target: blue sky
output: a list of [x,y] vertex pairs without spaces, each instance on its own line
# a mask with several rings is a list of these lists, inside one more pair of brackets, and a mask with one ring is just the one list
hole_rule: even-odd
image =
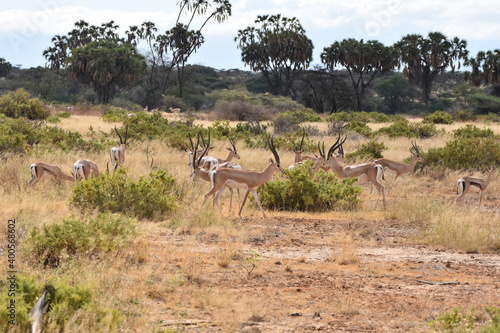
[[[314,45],[313,64],[320,64],[319,56],[325,47],[345,38],[352,38],[368,40],[375,39],[389,46],[409,33],[426,35],[432,31],[439,31],[450,38],[456,36],[466,40],[472,57],[478,52],[500,48],[500,1],[432,0],[411,1],[405,0],[352,0],[241,0],[232,2],[232,15],[225,23],[210,22],[204,29],[205,43],[189,61],[193,64],[199,64],[219,69],[248,69],[241,61],[241,55],[234,39],[238,30],[253,25],[257,15],[281,13],[284,17],[297,17]],[[72,0],[30,0],[3,4],[0,10],[0,56],[15,65],[20,64],[22,68],[45,66],[45,61],[41,53],[52,45],[51,39],[55,34],[65,35],[74,27],[74,23],[82,19],[95,25],[114,20],[124,32],[130,25],[139,25],[145,21],[153,21],[162,33],[174,25],[178,11],[177,0],[158,1],[154,0],[145,0],[125,3],[121,1],[86,1],[82,4]]]

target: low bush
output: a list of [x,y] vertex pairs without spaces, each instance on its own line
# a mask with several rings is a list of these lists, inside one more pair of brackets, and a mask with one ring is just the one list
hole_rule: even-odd
[[469,311],[462,310],[461,308],[455,308],[450,312],[440,315],[435,319],[426,324],[433,330],[443,332],[478,332],[491,333],[500,331],[500,307],[496,306],[485,306],[483,311],[473,308]]
[[438,131],[434,123],[411,122],[405,118],[398,118],[393,124],[387,127],[380,128],[375,134],[382,134],[387,135],[392,138],[397,137],[420,138],[428,138],[436,135],[440,133],[444,133],[444,130]]
[[475,121],[477,118],[477,116],[472,112],[468,110],[460,110],[453,113],[452,114],[453,120],[462,122],[469,121]]
[[124,109],[113,107],[115,108],[111,108],[108,110],[101,116],[104,121],[111,122],[121,122],[125,121],[128,117],[128,111]]
[[378,158],[383,158],[382,151],[386,150],[387,148],[383,142],[369,141],[370,142],[363,143],[357,150],[352,153],[345,154],[346,159],[349,161],[361,160],[365,160],[372,161]]
[[422,120],[423,123],[444,124],[452,124],[453,120],[452,115],[443,111],[435,111],[434,113],[428,116],[424,117],[423,122]]
[[[118,310],[108,308],[100,304],[95,299],[93,290],[87,287],[68,282],[62,279],[52,278],[48,281],[47,288],[50,292],[47,294],[46,303],[50,303],[45,318],[44,332],[71,332],[80,331],[83,324],[88,332],[109,332],[118,330],[122,320]],[[31,325],[30,312],[42,294],[45,286],[40,278],[34,277],[21,273],[16,276],[15,326],[9,323],[9,311],[5,305],[0,310],[0,329],[4,332],[31,332]],[[0,301],[4,304],[9,304],[8,296],[10,287],[9,283],[3,283],[0,288]]]
[[12,92],[0,97],[0,113],[12,118],[18,118],[23,117],[32,120],[42,120],[48,118],[50,114],[48,110],[44,108],[43,103],[37,98],[31,98],[29,94],[22,89],[19,89],[14,92]]
[[99,177],[80,182],[73,188],[69,203],[84,212],[90,212],[96,210],[102,212],[109,211],[114,213],[119,212],[142,219],[157,219],[162,218],[174,211],[177,207],[176,199],[182,199],[184,194],[177,185],[175,178],[164,170],[156,170],[151,172],[146,176],[142,176],[136,182],[127,176],[127,168],[121,168],[111,174],[103,173]]
[[494,134],[493,130],[487,128],[483,129],[481,129],[474,125],[470,124],[466,124],[466,126],[455,130],[453,131],[455,139],[456,138],[472,138],[476,137],[481,138],[492,137],[495,135]]
[[373,132],[371,128],[367,125],[367,123],[359,121],[351,121],[353,122],[349,122],[345,129],[348,131],[360,134],[366,137],[371,137],[373,136]]
[[56,266],[65,258],[72,258],[84,256],[90,256],[124,248],[136,234],[136,221],[130,218],[119,215],[113,215],[110,213],[99,213],[96,218],[88,218],[84,220],[76,218],[66,219],[61,223],[56,223],[39,227],[35,226],[31,231],[30,235],[25,242],[25,248],[28,256],[38,262],[51,266]]
[[427,152],[423,154],[427,165],[448,168],[454,170],[467,169],[482,170],[494,163],[500,160],[500,144],[497,139],[490,137],[483,138],[475,137],[460,137],[452,141],[448,141],[444,147],[438,148],[430,148]]
[[247,101],[232,101],[230,102],[225,102],[218,105],[215,109],[215,113],[216,119],[220,120],[241,121],[260,121],[272,119],[272,115],[270,111],[261,106],[253,104]]
[[350,112],[343,111],[334,113],[327,117],[326,122],[339,122],[341,121],[346,122],[350,122],[355,121],[368,123],[370,122],[377,123],[381,123],[394,121],[395,117],[381,113],[377,112],[367,112],[363,111],[357,112]]
[[296,167],[291,170],[286,170],[287,178],[282,178],[276,177],[258,188],[258,195],[263,207],[268,209],[294,211],[310,211],[349,210],[358,209],[360,202],[358,197],[362,191],[361,187],[353,185],[357,178],[344,179],[340,180],[332,173],[326,173],[322,170],[314,175],[310,175],[313,164],[313,161],[308,161],[301,165]]

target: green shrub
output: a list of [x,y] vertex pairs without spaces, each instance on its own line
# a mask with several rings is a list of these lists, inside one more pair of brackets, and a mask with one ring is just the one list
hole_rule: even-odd
[[25,240],[26,251],[33,259],[46,265],[57,266],[63,258],[72,257],[90,256],[101,253],[124,248],[136,234],[136,221],[130,218],[119,215],[113,215],[109,213],[101,213],[95,218],[88,218],[85,220],[75,218],[71,219],[65,219],[61,224],[57,223],[39,227],[35,226],[31,231],[30,236]]
[[486,129],[480,129],[476,126],[471,124],[466,124],[466,126],[458,129],[454,130],[454,137],[457,138],[472,138],[477,137],[482,138],[491,137],[495,136],[493,130],[485,128]]
[[322,121],[321,117],[315,114],[312,111],[301,110],[297,111],[287,111],[280,113],[275,117],[273,125],[274,127],[274,132],[278,134],[290,132],[294,132],[298,130],[301,123],[306,122],[318,122]]
[[369,122],[378,123],[390,122],[394,120],[394,116],[392,116],[377,112],[367,112],[363,111],[357,112],[350,112],[343,111],[334,113],[327,117],[326,122],[340,122],[338,121],[350,122],[355,121],[369,123]]
[[[380,128],[376,133],[379,134],[383,134],[387,135],[392,138],[395,137],[422,138],[428,138],[436,135],[441,132],[437,130],[434,123],[424,123],[410,122],[408,119],[400,117],[393,124],[387,127]],[[444,133],[444,130],[440,131]]]
[[125,121],[128,117],[128,111],[124,109],[113,107],[115,108],[111,108],[105,112],[102,116],[102,120],[109,122],[121,122]]
[[452,115],[443,111],[435,111],[434,113],[428,116],[424,117],[423,122],[422,120],[423,123],[444,124],[452,124],[453,122]]
[[322,211],[348,209],[354,209],[358,208],[360,201],[358,197],[362,191],[362,187],[352,185],[358,179],[354,178],[339,180],[333,173],[326,173],[322,170],[314,175],[310,174],[313,164],[312,160],[307,162],[290,170],[286,170],[287,178],[274,178],[258,188],[258,195],[263,207],[276,210],[301,211]]
[[489,96],[479,93],[477,94],[472,94],[466,97],[466,99],[474,112],[478,114],[498,113],[498,110],[500,110],[500,98],[493,96]]
[[[117,330],[121,323],[122,319],[118,310],[105,307],[95,301],[94,293],[92,289],[57,278],[51,278],[48,282],[48,287],[51,291],[45,300],[50,303],[45,319],[45,332],[66,332],[77,331],[85,322],[85,328],[90,332],[108,332]],[[16,315],[15,326],[9,323],[7,307],[3,305],[0,311],[0,329],[4,332],[27,332],[31,330],[30,312],[40,297],[45,286],[41,279],[24,274],[16,274]],[[8,295],[9,284],[3,283],[0,288],[0,301],[4,304],[8,304],[9,300]]]
[[[297,131],[293,132],[286,133],[282,136],[274,136],[274,144],[277,150],[285,150],[292,151],[300,142],[302,138],[303,131],[299,129]],[[261,133],[263,134],[250,136],[245,138],[245,146],[249,148],[260,148],[265,149],[269,152],[268,143],[269,134],[266,132]],[[302,150],[305,152],[315,152],[318,146],[309,139],[309,134],[306,132],[305,138],[303,143]]]
[[51,114],[48,110],[44,108],[43,103],[37,98],[30,98],[30,95],[22,89],[19,89],[14,92],[9,93],[6,95],[0,97],[0,113],[4,114],[8,117],[13,118],[18,118],[23,117],[32,120],[39,120],[46,119]]
[[357,133],[367,137],[369,137],[373,136],[373,132],[369,126],[365,122],[357,121],[353,121],[349,122],[345,129],[349,131]]
[[500,331],[500,308],[493,306],[485,306],[485,311],[489,318],[473,307],[469,312],[465,311],[460,308],[455,308],[450,312],[440,315],[434,320],[430,321],[427,325],[435,331],[446,332],[475,332],[492,333]]
[[47,118],[47,122],[50,123],[60,123],[61,121],[59,117],[55,116],[50,116],[52,117]]
[[362,144],[355,152],[346,154],[345,156],[347,160],[352,161],[357,159],[373,161],[373,160],[378,158],[382,158],[384,156],[380,153],[387,149],[387,148],[383,142],[370,141]]
[[157,170],[150,172],[148,176],[141,176],[136,183],[127,176],[127,168],[121,168],[111,174],[103,173],[99,177],[80,182],[73,188],[70,203],[79,209],[83,212],[90,212],[94,210],[102,212],[109,211],[114,213],[119,212],[142,219],[154,219],[163,218],[175,210],[177,206],[176,199],[182,199],[183,195],[179,189],[173,176],[164,170]]
[[452,114],[453,120],[458,121],[463,121],[461,122],[468,121],[474,121],[477,119],[476,115],[472,112],[468,110],[460,110]]
[[492,122],[496,123],[500,122],[500,115],[496,113],[490,112],[484,117],[484,120],[487,122]]
[[191,108],[184,101],[183,99],[173,95],[164,95],[162,101],[163,104],[166,110],[166,112],[170,112],[170,107],[175,108],[180,108],[181,112],[185,112],[189,110]]
[[70,118],[71,114],[72,113],[66,112],[62,112],[60,113],[59,114],[58,112],[57,117],[62,118]]
[[463,138],[461,137],[452,141],[448,141],[444,147],[438,148],[431,148],[423,155],[427,165],[448,168],[453,170],[470,169],[481,170],[500,160],[500,144],[497,139],[491,137],[483,138],[479,138],[475,137],[471,138],[467,137]]

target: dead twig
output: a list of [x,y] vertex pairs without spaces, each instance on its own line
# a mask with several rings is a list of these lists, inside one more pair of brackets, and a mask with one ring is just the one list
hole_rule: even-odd
[[459,284],[459,282],[458,281],[444,282],[436,282],[421,280],[415,280],[418,282],[427,284],[436,285],[446,285]]

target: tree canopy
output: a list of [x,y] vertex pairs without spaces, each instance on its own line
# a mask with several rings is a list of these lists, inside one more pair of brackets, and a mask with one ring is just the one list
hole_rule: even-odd
[[357,100],[357,107],[360,112],[363,108],[363,100],[366,90],[377,74],[383,74],[393,69],[395,65],[395,57],[392,47],[387,47],[377,41],[367,41],[366,43],[361,39],[360,41],[352,39],[345,39],[340,42],[335,42],[329,47],[325,47],[321,55],[321,59],[323,63],[329,70],[333,70],[339,65],[345,67],[350,75],[352,84]]
[[446,68],[450,67],[453,73],[456,68],[460,69],[461,62],[467,59],[468,52],[466,48],[467,42],[456,37],[447,40],[446,36],[438,32],[430,32],[427,39],[417,34],[410,34],[404,37],[394,45],[398,53],[399,65],[404,66],[403,71],[404,76],[408,78],[411,83],[416,85],[422,89],[425,107],[428,108],[433,82],[438,75],[444,73]]
[[466,73],[466,77],[471,85],[478,86],[484,83],[493,85],[493,95],[500,98],[500,49],[496,49],[493,51],[484,52],[484,51],[479,52],[475,58],[468,59],[465,64],[471,67],[471,71]]
[[245,64],[249,65],[252,71],[258,72],[262,72],[267,82],[272,94],[294,97],[297,93],[293,91],[293,82],[298,72],[307,68],[312,60],[313,42],[306,36],[304,28],[301,25],[298,19],[282,17],[279,15],[268,15],[258,16],[255,22],[258,27],[253,26],[239,31],[235,40],[241,50],[242,60]]
[[144,57],[138,53],[137,49],[128,39],[120,38],[116,32],[119,27],[111,21],[100,26],[91,26],[86,22],[82,20],[75,23],[76,28],[64,36],[57,35],[52,38],[54,45],[43,52],[49,67],[59,73],[63,70],[67,72],[69,76],[88,86],[92,86],[98,98],[98,102],[106,104],[112,99],[116,91],[116,87],[123,87],[139,79],[144,72],[145,68]]

